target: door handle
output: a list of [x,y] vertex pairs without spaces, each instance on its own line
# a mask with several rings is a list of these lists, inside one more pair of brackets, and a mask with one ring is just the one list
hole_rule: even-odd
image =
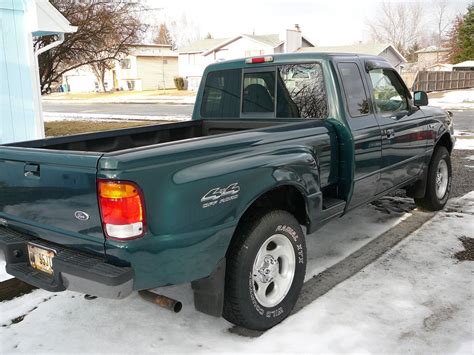
[[384,130],[384,134],[388,140],[389,139],[396,137],[395,136],[395,130],[393,129],[386,129]]
[[24,168],[24,176],[27,177],[39,177],[40,175],[40,165],[38,164],[27,163]]

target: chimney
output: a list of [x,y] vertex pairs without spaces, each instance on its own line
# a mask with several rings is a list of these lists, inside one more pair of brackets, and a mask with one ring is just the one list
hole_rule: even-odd
[[285,52],[294,52],[298,50],[298,49],[302,47],[302,35],[301,30],[299,24],[295,24],[295,25],[294,29],[290,29],[286,30]]

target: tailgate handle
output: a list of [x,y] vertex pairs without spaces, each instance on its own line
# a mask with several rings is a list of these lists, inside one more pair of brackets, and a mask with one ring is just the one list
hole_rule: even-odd
[[24,176],[27,177],[39,177],[40,175],[40,165],[38,164],[26,164],[24,170]]

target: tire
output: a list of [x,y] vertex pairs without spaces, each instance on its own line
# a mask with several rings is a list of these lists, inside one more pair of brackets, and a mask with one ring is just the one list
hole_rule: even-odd
[[448,151],[444,146],[439,146],[435,151],[430,162],[428,170],[426,190],[424,198],[415,198],[415,202],[417,206],[425,210],[434,211],[441,210],[445,205],[448,199],[451,188],[452,178],[452,171],[450,155]]
[[303,232],[299,223],[290,213],[280,210],[274,210],[266,213],[261,213],[243,222],[239,227],[227,255],[224,308],[223,315],[225,319],[237,325],[256,330],[266,330],[281,322],[290,314],[297,300],[304,282],[307,258],[305,241]]

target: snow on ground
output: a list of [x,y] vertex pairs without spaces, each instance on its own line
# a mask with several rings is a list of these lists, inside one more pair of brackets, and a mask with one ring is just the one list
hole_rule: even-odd
[[0,253],[0,282],[7,280],[12,278],[13,277],[6,273],[5,268],[6,263],[5,262],[5,258],[3,253],[1,251]]
[[[111,353],[176,352],[196,353],[223,352],[306,352],[377,353],[381,352],[444,353],[472,353],[473,337],[472,262],[458,262],[451,256],[462,249],[458,237],[471,234],[474,221],[474,191],[462,198],[451,200],[447,208],[378,260],[258,338],[247,338],[229,332],[230,324],[223,319],[210,317],[195,311],[192,306],[192,294],[189,284],[161,289],[162,293],[174,296],[184,302],[183,312],[177,314],[155,307],[134,295],[122,301],[99,299],[88,301],[78,294],[70,292],[54,294],[39,290],[11,301],[0,303],[0,353],[13,352],[107,352]],[[406,203],[400,202],[398,213],[383,213],[393,202],[385,201],[359,209],[320,230],[315,237],[323,239],[318,245],[316,238],[310,238],[307,249],[313,252],[310,270],[314,273],[341,258],[369,240],[372,233],[378,234],[405,216]],[[24,315],[21,322],[11,320]]]
[[457,135],[455,144],[454,149],[461,150],[473,150],[474,148],[474,135],[472,134],[468,136],[458,136]]
[[458,90],[448,91],[444,92],[442,98],[429,98],[429,105],[441,107],[447,109],[474,109],[474,88],[472,89]]

